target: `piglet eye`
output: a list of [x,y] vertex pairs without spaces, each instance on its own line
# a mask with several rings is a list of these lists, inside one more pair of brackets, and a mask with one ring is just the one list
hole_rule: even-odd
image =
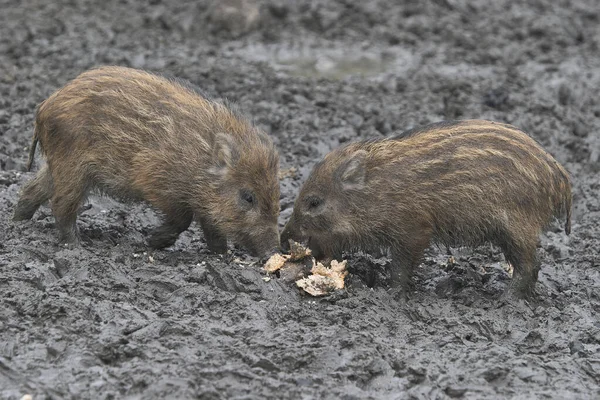
[[321,198],[313,196],[312,196],[307,199],[307,204],[309,209],[315,209],[320,206],[323,202],[323,201]]
[[253,193],[251,191],[247,190],[243,190],[241,191],[240,192],[240,196],[241,200],[249,205],[253,205],[255,202],[255,197]]

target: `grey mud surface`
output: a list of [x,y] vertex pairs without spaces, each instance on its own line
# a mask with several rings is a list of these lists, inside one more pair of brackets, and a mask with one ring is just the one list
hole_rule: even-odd
[[[386,399],[599,398],[600,368],[600,167],[600,10],[596,0],[511,2],[506,0],[344,1],[246,2],[246,14],[224,17],[224,10],[203,1],[82,1],[0,0],[0,399],[19,399],[28,392],[36,399],[265,399]],[[257,265],[238,248],[225,258],[209,254],[199,227],[192,226],[171,249],[149,253],[143,238],[158,222],[158,217],[148,206],[123,204],[93,196],[79,218],[79,227],[91,241],[75,251],[57,247],[54,220],[46,205],[29,222],[13,223],[11,217],[20,187],[34,175],[24,172],[36,104],[88,67],[106,64],[132,66],[188,79],[212,95],[237,101],[276,141],[284,169],[297,169],[282,179],[281,224],[290,215],[293,199],[312,165],[331,149],[349,140],[387,135],[422,124],[453,118],[484,118],[515,124],[539,140],[572,173],[575,197],[573,231],[569,238],[557,228],[542,236],[539,254],[542,264],[536,299],[527,302],[503,294],[511,282],[500,253],[492,248],[454,249],[457,265],[448,266],[444,251],[433,247],[418,273],[414,294],[408,301],[397,301],[389,291],[386,260],[363,255],[348,256],[350,274],[345,291],[321,300],[302,296],[292,284],[276,277],[267,282]]]

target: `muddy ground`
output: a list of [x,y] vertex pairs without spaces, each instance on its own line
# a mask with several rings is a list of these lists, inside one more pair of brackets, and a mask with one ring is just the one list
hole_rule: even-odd
[[[584,399],[600,397],[600,199],[600,97],[600,11],[595,0],[513,2],[506,0],[346,1],[245,2],[245,12],[229,14],[206,1],[84,1],[0,0],[0,399],[18,399],[28,392],[35,399],[148,399],[171,398],[232,399],[293,398],[350,399],[541,398]],[[292,285],[275,278],[268,281],[243,250],[232,248],[228,257],[209,255],[200,229],[193,225],[170,250],[149,252],[144,245],[145,236],[158,222],[158,216],[146,205],[128,205],[93,196],[77,221],[84,235],[92,241],[73,251],[58,247],[54,219],[46,205],[29,222],[13,223],[10,218],[20,188],[34,174],[24,172],[36,105],[70,79],[90,67],[105,64],[132,66],[188,79],[212,95],[237,101],[274,139],[281,153],[282,168],[297,168],[282,180],[281,223],[289,216],[295,194],[314,162],[341,143],[361,138],[380,137],[429,122],[458,118],[484,118],[515,124],[539,140],[572,173],[574,186],[574,230],[568,238],[558,227],[542,237],[539,252],[542,265],[536,298],[528,301],[502,295],[511,282],[496,248],[454,249],[457,266],[448,266],[444,252],[433,247],[418,273],[415,291],[407,302],[394,299],[389,290],[385,259],[349,254],[347,290],[323,299],[306,298]]]

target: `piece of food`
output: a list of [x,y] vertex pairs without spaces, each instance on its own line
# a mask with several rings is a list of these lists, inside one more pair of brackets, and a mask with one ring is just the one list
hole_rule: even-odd
[[511,278],[513,277],[514,269],[513,265],[510,263],[502,263],[502,265],[504,269],[508,274]]
[[263,268],[266,272],[272,273],[282,268],[287,260],[290,258],[290,255],[285,255],[278,253],[276,253],[271,256],[266,262]]
[[266,272],[272,273],[280,269],[288,262],[294,262],[302,260],[311,255],[311,250],[303,246],[303,245],[292,240],[290,240],[290,255],[288,255],[277,253],[273,255],[268,259],[263,268]]
[[289,261],[298,261],[303,259],[312,255],[312,253],[310,249],[306,247],[301,244],[290,239],[289,241],[290,251],[290,257]]
[[297,168],[293,167],[286,169],[281,169],[279,173],[279,179],[284,179],[290,177],[294,178],[295,177],[296,177],[297,172]]
[[314,259],[311,258],[305,262],[286,262],[283,268],[278,271],[279,273],[278,277],[281,282],[285,284],[293,284],[298,280],[304,278],[309,275],[311,269],[314,264]]
[[[311,255],[311,250],[290,239],[289,243],[290,253],[289,255],[277,253],[271,256],[266,262],[263,268],[267,273],[274,273],[279,271],[279,277],[286,282],[290,282],[295,281],[297,286],[313,296],[321,296],[326,295],[336,290],[344,289],[344,280],[347,274],[346,267],[346,261],[339,262],[333,259],[328,267],[319,262],[317,263]],[[309,267],[311,275],[305,277]]]
[[319,262],[311,270],[312,275],[296,281],[297,286],[313,296],[323,296],[329,294],[334,291],[344,288],[344,280],[347,274],[346,265],[346,260],[340,262],[333,260],[329,268]]

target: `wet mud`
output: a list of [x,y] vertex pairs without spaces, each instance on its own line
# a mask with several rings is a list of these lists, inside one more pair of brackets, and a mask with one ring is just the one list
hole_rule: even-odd
[[[600,99],[600,11],[595,0],[515,2],[474,0],[378,1],[176,1],[1,1],[0,6],[0,398],[17,399],[28,393],[35,399],[153,399],[166,398],[245,399],[284,398],[357,399],[539,398],[588,399],[600,397]],[[521,300],[509,294],[511,278],[497,248],[453,249],[455,263],[449,262],[445,250],[432,247],[418,272],[410,299],[397,299],[390,289],[386,258],[362,254],[346,255],[349,273],[345,290],[319,300],[301,294],[291,279],[265,278],[255,260],[233,246],[225,257],[209,254],[200,228],[192,225],[169,250],[151,252],[143,245],[147,235],[159,222],[159,216],[145,204],[123,204],[107,198],[92,196],[77,220],[86,241],[76,249],[60,248],[50,208],[45,204],[30,221],[13,223],[11,217],[21,186],[34,176],[25,170],[36,105],[69,80],[90,67],[109,64],[133,66],[190,80],[211,95],[236,101],[273,138],[281,154],[283,170],[280,226],[288,219],[296,193],[315,162],[332,149],[351,140],[378,137],[443,119],[482,118],[514,124],[540,141],[572,174],[574,187],[573,233],[566,237],[558,225],[540,238],[538,253],[542,265],[535,299]]]

